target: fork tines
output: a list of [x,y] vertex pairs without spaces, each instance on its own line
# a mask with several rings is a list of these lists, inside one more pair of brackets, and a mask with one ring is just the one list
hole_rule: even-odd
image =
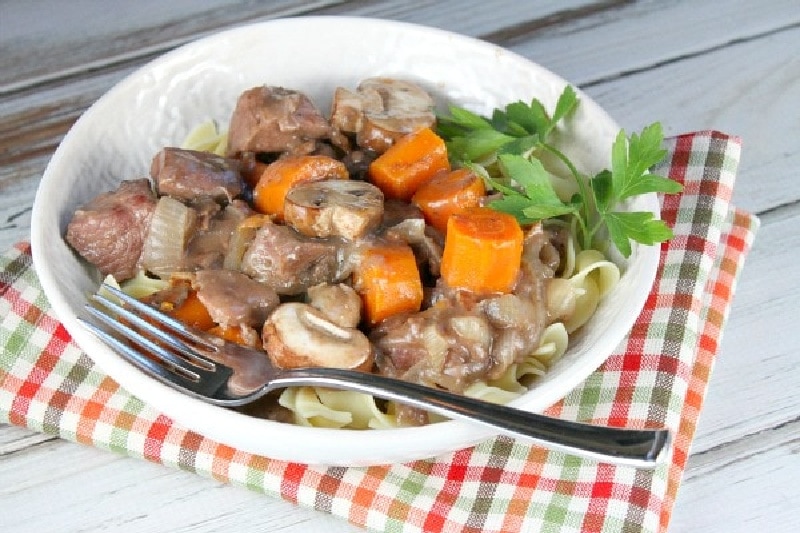
[[218,346],[169,316],[109,285],[103,284],[99,292],[91,296],[91,300],[101,306],[87,304],[86,310],[102,327],[84,319],[80,319],[85,326],[129,361],[148,374],[172,386],[178,385],[191,392],[205,396],[212,395],[225,385],[232,371],[224,365],[219,365],[198,353],[198,351],[218,351]]

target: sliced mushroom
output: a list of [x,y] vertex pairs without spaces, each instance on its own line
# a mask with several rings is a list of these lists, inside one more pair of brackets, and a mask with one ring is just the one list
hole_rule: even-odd
[[374,359],[370,342],[362,332],[354,328],[346,328],[336,325],[325,317],[322,312],[307,304],[292,302],[281,304],[264,324],[262,335],[264,347],[272,362],[280,368],[327,367],[351,369],[367,371],[371,369]]
[[284,209],[284,219],[299,232],[307,236],[322,237],[342,237],[351,241],[364,236],[380,224],[383,214],[383,194],[377,187],[366,182],[351,180],[324,180],[317,182],[306,182],[292,187],[285,198]]
[[390,147],[399,138],[422,128],[431,126],[435,123],[434,104],[433,99],[424,89],[409,81],[377,77],[362,81],[355,93],[343,88],[338,88],[334,95],[331,120],[334,127],[346,133],[355,134],[358,147],[381,153]]
[[330,284],[326,283],[311,287],[307,290],[308,303],[321,312],[330,320],[341,327],[354,328],[360,323],[362,299],[353,288],[345,284]]
[[363,126],[363,116],[366,109],[372,112],[378,112],[382,110],[383,106],[382,100],[380,96],[377,92],[353,92],[348,89],[341,87],[335,89],[331,112],[331,124],[338,130],[347,134],[355,134],[359,132]]

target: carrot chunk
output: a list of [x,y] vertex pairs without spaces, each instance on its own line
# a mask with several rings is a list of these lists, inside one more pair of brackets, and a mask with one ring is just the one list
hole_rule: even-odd
[[423,289],[415,256],[411,248],[404,244],[380,244],[362,251],[359,266],[355,269],[353,286],[362,299],[366,321],[371,327],[392,315],[404,312],[419,311],[423,297]]
[[523,244],[523,232],[517,220],[511,215],[493,210],[486,207],[472,207],[451,216],[448,221],[445,243],[441,266],[441,276],[450,287],[466,289],[477,293],[510,292],[516,282],[520,269]]
[[169,315],[185,324],[200,330],[207,330],[215,326],[215,322],[213,320],[204,304],[199,299],[196,291],[190,290],[187,297],[180,306],[175,307],[171,309],[162,309]]
[[284,203],[286,195],[291,187],[302,182],[329,179],[348,179],[348,173],[344,163],[328,156],[316,155],[304,155],[283,158],[263,167],[256,167],[262,169],[254,190],[253,201],[256,210],[264,214],[275,216],[277,220],[283,220]]
[[225,327],[218,325],[209,329],[208,332],[227,341],[246,346],[250,344],[243,335],[242,328],[234,326],[229,326]]
[[370,164],[368,174],[370,181],[382,190],[386,197],[392,199],[410,200],[417,189],[439,171],[450,169],[445,142],[429,128],[423,128],[414,133],[404,136]]
[[412,197],[412,203],[418,206],[429,224],[444,233],[447,228],[447,221],[451,215],[460,212],[469,207],[477,207],[485,194],[485,186],[483,180],[469,169],[458,169],[450,172],[439,172],[428,181],[420,186]]

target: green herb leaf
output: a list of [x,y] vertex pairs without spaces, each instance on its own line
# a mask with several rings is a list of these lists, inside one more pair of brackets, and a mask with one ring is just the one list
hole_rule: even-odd
[[[493,208],[512,214],[523,224],[566,215],[575,218],[583,248],[591,247],[595,236],[604,226],[614,244],[626,258],[631,252],[631,240],[649,245],[672,238],[672,232],[663,221],[657,220],[652,213],[616,211],[616,206],[626,199],[643,194],[680,192],[681,186],[668,178],[649,173],[651,168],[662,161],[667,151],[663,147],[663,132],[660,123],[651,124],[629,138],[621,130],[611,146],[611,168],[600,172],[590,180],[580,174],[578,169],[557,147],[547,143],[547,136],[580,104],[576,91],[568,85],[559,97],[551,117],[539,100],[533,99],[529,105],[520,101],[509,104],[503,109],[494,109],[490,120],[456,107],[451,108],[451,116],[442,119],[437,130],[446,140],[454,166],[468,166],[485,180],[487,186],[504,195],[488,204]],[[567,204],[560,199],[553,188],[548,170],[536,154],[550,153],[568,168],[577,184],[579,191]]]
[[484,118],[466,109],[455,106],[450,106],[449,108],[450,116],[445,118],[446,122],[454,124],[468,130],[475,130],[484,129],[489,130],[493,129],[492,125]]
[[488,206],[496,210],[512,215],[522,224],[530,224],[536,222],[541,219],[532,218],[528,217],[524,212],[530,205],[530,201],[525,196],[517,194],[510,194],[489,202]]
[[518,124],[524,129],[527,134],[535,134],[542,130],[543,125],[541,119],[544,118],[545,124],[549,121],[546,116],[542,117],[537,114],[533,109],[523,102],[516,102],[506,106],[506,115],[509,121]]
[[563,215],[570,214],[575,212],[575,208],[570,205],[549,205],[540,204],[536,205],[530,205],[523,210],[523,214],[529,219],[533,221],[539,221],[557,217]]
[[564,118],[577,107],[579,100],[575,91],[571,86],[567,86],[559,97],[556,107],[549,125],[545,132],[541,133],[543,138]]
[[609,179],[607,171],[601,172],[592,181],[592,188],[598,211],[609,232],[610,238],[626,258],[631,252],[629,240],[649,245],[672,238],[672,232],[663,221],[655,220],[651,212],[609,212],[618,203],[631,197],[649,193],[676,193],[682,190],[681,185],[667,178],[649,173],[649,169],[663,160],[667,152],[662,148],[663,140],[662,128],[658,122],[644,128],[641,134],[632,134],[630,139],[626,138],[624,131],[620,131],[612,147],[612,167]]
[[493,128],[499,132],[508,133],[510,127],[509,124],[509,119],[503,110],[499,109],[494,109],[491,118],[490,123]]
[[576,206],[569,204],[564,204],[557,195],[550,180],[550,175],[539,160],[529,160],[519,155],[505,154],[498,157],[501,173],[518,184],[524,192],[524,196],[529,204],[522,211],[526,218],[535,221],[554,217],[574,212]]
[[448,153],[450,156],[465,161],[475,161],[483,159],[499,149],[506,144],[514,140],[514,138],[492,129],[478,129],[461,136],[453,139],[447,143]]
[[627,177],[628,161],[628,145],[624,130],[620,130],[612,146],[611,169],[612,197],[619,198],[620,191],[624,188]]
[[623,256],[627,258],[631,255],[632,251],[630,241],[624,223],[620,220],[613,216],[605,217],[605,223],[610,239]]
[[510,154],[521,155],[529,153],[533,149],[541,143],[539,136],[535,134],[533,135],[529,135],[512,140],[498,149],[498,154]]
[[536,160],[529,160],[521,156],[512,154],[505,154],[498,157],[501,171],[505,176],[519,184],[532,202],[548,203],[553,202],[560,202],[551,184],[549,175],[540,161]]
[[613,197],[612,174],[609,170],[604,170],[596,175],[590,182],[591,187],[596,207],[599,212],[603,213],[608,211]]
[[670,179],[653,174],[648,173],[641,176],[633,182],[629,183],[624,192],[625,194],[622,199],[629,197],[653,192],[660,193],[674,194],[682,191],[682,186],[678,183]]
[[[664,183],[657,180],[645,180],[643,176],[648,175],[648,169],[663,160],[667,150],[662,148],[663,135],[660,123],[654,123],[644,129],[640,135],[632,134],[629,140],[625,138],[624,131],[619,133],[612,150],[612,166],[615,196],[620,201],[632,196],[643,194],[649,192],[669,192],[662,190]],[[676,190],[672,189],[672,192],[677,192],[681,189]]]
[[652,212],[607,212],[604,218],[610,237],[622,254],[627,257],[631,254],[630,239],[646,245],[650,245],[670,239],[673,235],[672,230],[661,220],[655,218]]

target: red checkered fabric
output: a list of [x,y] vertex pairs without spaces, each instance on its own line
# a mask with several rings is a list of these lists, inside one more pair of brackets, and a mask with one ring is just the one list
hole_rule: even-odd
[[594,423],[638,427],[669,426],[676,431],[671,462],[651,471],[599,463],[500,437],[439,457],[402,464],[367,467],[321,467],[280,461],[239,451],[182,428],[141,399],[131,396],[93,364],[90,355],[80,351],[53,314],[32,268],[29,244],[21,243],[0,257],[0,420],[93,446],[187,470],[329,513],[374,531],[413,532],[596,532],[663,531],[667,528],[739,274],[758,225],[757,219],[729,205],[742,143],[719,132],[697,132],[668,140],[669,157],[658,171],[684,183],[684,193],[663,199],[663,217],[674,229],[676,237],[662,246],[659,274],[650,297],[629,335],[594,374],[547,411],[550,415]]

